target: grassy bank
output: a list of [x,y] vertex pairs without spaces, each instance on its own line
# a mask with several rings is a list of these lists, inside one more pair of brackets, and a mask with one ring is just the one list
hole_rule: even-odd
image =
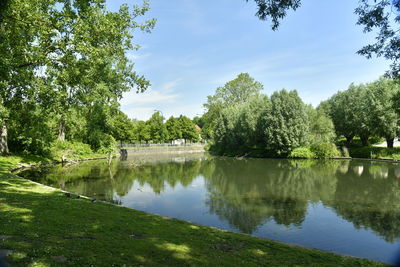
[[353,148],[349,148],[349,153],[351,157],[356,158],[364,158],[383,159],[400,159],[400,147],[393,148],[379,147],[351,147]]
[[12,252],[7,260],[15,266],[125,266],[286,266],[383,266],[383,264],[366,260],[344,257],[329,253],[282,244],[245,235],[227,232],[204,226],[198,226],[178,220],[165,218],[126,208],[100,202],[93,203],[89,200],[66,197],[63,193],[11,175],[6,171],[22,162],[31,164],[39,159],[32,158],[10,157],[0,157],[0,250]]

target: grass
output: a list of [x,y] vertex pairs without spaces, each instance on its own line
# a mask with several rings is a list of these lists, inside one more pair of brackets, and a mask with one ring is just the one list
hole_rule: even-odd
[[224,231],[204,226],[194,225],[183,221],[161,217],[130,209],[100,202],[93,203],[89,200],[66,197],[63,193],[11,175],[6,171],[22,162],[33,163],[38,159],[15,157],[0,157],[0,248],[13,251],[7,260],[14,266],[384,266],[384,264],[367,260],[341,256],[316,250],[287,245],[276,242]]
[[350,156],[356,158],[371,158],[371,156],[375,159],[400,159],[400,147],[393,148],[379,147],[350,147],[349,150]]

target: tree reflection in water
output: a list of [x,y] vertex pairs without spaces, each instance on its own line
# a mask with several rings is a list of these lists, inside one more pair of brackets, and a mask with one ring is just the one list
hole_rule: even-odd
[[203,177],[207,192],[205,204],[211,214],[215,214],[221,220],[226,221],[233,227],[243,232],[251,234],[266,222],[272,220],[277,224],[293,227],[301,226],[306,217],[308,206],[313,203],[320,203],[333,209],[337,215],[352,223],[356,229],[364,228],[372,230],[388,242],[394,242],[400,238],[400,168],[397,164],[360,161],[332,161],[265,159],[244,159],[201,157],[173,159],[169,156],[162,160],[113,161],[110,167],[105,161],[83,163],[66,167],[58,166],[21,173],[26,176],[43,183],[99,199],[117,202],[132,190],[134,184],[151,188],[154,194],[163,194],[167,187],[174,188],[178,186],[187,187],[192,184],[196,177]]

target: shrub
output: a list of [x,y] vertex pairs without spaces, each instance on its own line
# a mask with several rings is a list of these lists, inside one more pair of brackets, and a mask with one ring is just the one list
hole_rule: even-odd
[[50,157],[53,159],[57,160],[61,160],[63,156],[69,159],[80,159],[88,156],[92,154],[93,153],[89,145],[80,142],[60,141],[57,140],[52,143],[50,149]]
[[101,142],[101,146],[98,150],[99,153],[110,154],[112,154],[117,148],[117,143],[113,136],[112,136],[108,134],[103,134],[103,136]]
[[291,158],[307,158],[305,159],[315,158],[316,156],[316,154],[309,149],[311,148],[305,147],[299,147],[295,149],[289,154],[290,159]]
[[319,143],[311,145],[311,151],[316,154],[316,158],[324,159],[325,158],[331,158],[335,157],[340,156],[340,153],[335,145],[331,143]]

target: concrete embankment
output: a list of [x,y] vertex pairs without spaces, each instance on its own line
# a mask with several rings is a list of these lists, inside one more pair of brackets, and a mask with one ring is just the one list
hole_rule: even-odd
[[121,149],[126,149],[127,153],[128,156],[137,155],[158,154],[177,154],[198,153],[204,153],[205,151],[205,145],[191,145],[189,146],[160,146],[138,147],[124,147]]

